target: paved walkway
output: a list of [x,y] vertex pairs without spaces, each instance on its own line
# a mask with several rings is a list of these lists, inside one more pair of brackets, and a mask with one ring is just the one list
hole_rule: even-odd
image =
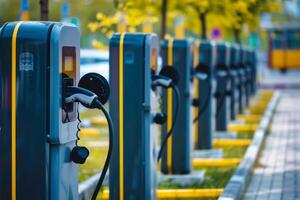
[[244,200],[262,200],[266,199],[275,200],[292,200],[296,199],[300,200],[300,90],[295,90],[293,91],[283,91],[272,123],[270,132],[266,139],[264,147],[257,164],[253,171],[253,175],[248,187],[244,196]]

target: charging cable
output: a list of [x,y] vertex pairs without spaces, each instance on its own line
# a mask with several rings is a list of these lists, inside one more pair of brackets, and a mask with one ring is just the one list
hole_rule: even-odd
[[177,86],[173,84],[171,84],[171,86],[175,94],[176,99],[176,103],[174,115],[174,119],[172,123],[172,125],[170,129],[165,136],[162,141],[162,143],[158,154],[157,161],[158,163],[161,158],[164,147],[165,148],[167,141],[172,134],[178,117],[178,114],[180,106],[180,94]]
[[[193,123],[196,123],[204,112],[206,111],[209,101],[210,98],[209,98],[212,88],[212,87],[208,80],[205,81],[205,82],[208,86],[208,91],[206,95],[205,101],[204,102],[200,108],[197,115],[193,120]],[[193,102],[193,106],[195,107],[199,105],[199,102],[195,102],[200,100],[198,99],[194,99]]]
[[109,164],[111,160],[112,153],[113,147],[113,137],[114,133],[112,121],[110,116],[108,112],[103,105],[99,100],[98,96],[94,93],[86,89],[80,87],[70,86],[66,88],[66,92],[65,103],[73,103],[75,102],[80,103],[84,106],[91,109],[96,108],[102,111],[104,114],[107,120],[109,129],[109,144],[108,151],[104,166],[97,184],[92,197],[92,200],[96,200],[96,199],[101,188],[105,177],[108,170]]

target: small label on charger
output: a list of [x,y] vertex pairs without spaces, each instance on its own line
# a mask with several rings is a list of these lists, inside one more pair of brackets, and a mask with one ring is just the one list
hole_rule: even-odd
[[124,55],[125,59],[123,60],[125,60],[125,64],[133,64],[134,62],[134,53],[130,51],[131,52],[125,52],[125,57]]
[[19,59],[19,70],[22,71],[33,71],[34,62],[33,59],[33,54],[29,52],[24,52],[20,54]]

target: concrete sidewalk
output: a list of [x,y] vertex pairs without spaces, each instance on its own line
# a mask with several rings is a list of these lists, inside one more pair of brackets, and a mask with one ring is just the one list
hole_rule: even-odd
[[285,200],[300,199],[300,90],[281,91],[281,97],[278,104],[271,127],[270,132],[267,137],[261,154],[257,164],[253,170],[253,174],[243,199],[250,200],[262,200],[266,199],[275,200],[280,199]]

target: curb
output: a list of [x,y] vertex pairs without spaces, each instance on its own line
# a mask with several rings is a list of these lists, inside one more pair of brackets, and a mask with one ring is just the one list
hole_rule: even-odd
[[231,178],[227,184],[222,195],[217,200],[237,200],[241,198],[243,192],[247,185],[248,180],[250,177],[252,169],[256,161],[261,148],[268,128],[271,122],[273,114],[280,96],[278,92],[275,92],[268,106],[258,127],[254,134],[253,140],[251,144],[248,148],[241,162]]

